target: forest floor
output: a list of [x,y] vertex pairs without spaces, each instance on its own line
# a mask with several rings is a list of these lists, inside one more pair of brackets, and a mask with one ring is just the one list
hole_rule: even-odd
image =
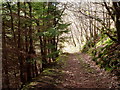
[[62,56],[61,56],[60,60],[61,58],[62,63],[60,62],[58,66],[54,66],[45,70],[41,73],[41,75],[34,79],[33,80],[33,81],[26,86],[23,90],[26,88],[34,88],[38,90],[38,88],[52,88],[52,90],[56,90],[56,88],[63,90],[67,90],[73,88],[73,89],[78,88],[118,88],[117,85],[118,85],[117,78],[118,77],[116,77],[108,72],[107,72],[104,70],[99,68],[99,66],[95,64],[96,63],[92,61],[90,56],[86,54],[80,53],[76,53],[72,54],[66,54]]

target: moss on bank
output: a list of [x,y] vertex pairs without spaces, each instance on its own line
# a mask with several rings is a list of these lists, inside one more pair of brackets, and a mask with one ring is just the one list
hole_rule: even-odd
[[86,52],[90,54],[92,57],[94,62],[95,60],[96,64],[98,64],[101,68],[105,68],[105,70],[112,72],[114,72],[118,77],[120,74],[120,45],[115,43],[110,39],[107,37],[103,37],[105,38],[101,38],[97,39],[95,43],[91,40],[84,45],[82,52]]

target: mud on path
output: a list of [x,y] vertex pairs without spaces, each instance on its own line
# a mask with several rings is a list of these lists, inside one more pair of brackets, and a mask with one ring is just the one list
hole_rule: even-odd
[[[64,64],[60,64],[62,65],[61,67],[63,68],[57,67],[55,67],[47,70],[43,72],[40,76],[36,78],[28,85],[27,84],[27,88],[35,88],[36,90],[40,90],[36,88],[54,88],[54,89],[51,90],[56,90],[55,88],[58,88],[62,90],[69,90],[71,88],[117,88],[118,82],[116,81],[117,77],[114,76],[107,72],[102,69],[98,68],[100,67],[96,65],[95,62],[92,61],[90,56],[86,54],[80,53],[76,53],[72,54],[67,54],[66,57],[63,57],[60,59],[64,61]],[[63,60],[64,59],[66,60]]]

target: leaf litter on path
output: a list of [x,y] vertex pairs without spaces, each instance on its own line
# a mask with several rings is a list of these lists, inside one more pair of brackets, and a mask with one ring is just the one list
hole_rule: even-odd
[[[66,57],[61,59],[62,60],[64,60],[63,63],[60,64],[62,68],[55,67],[51,69],[49,69],[43,72],[43,74],[34,80],[35,81],[31,83],[33,83],[32,86],[28,85],[30,89],[31,87],[36,88],[40,87],[42,88],[58,88],[62,90],[69,90],[71,88],[118,88],[118,82],[116,80],[117,78],[104,70],[105,69],[100,69],[100,67],[96,65],[94,61],[92,61],[91,57],[89,55],[81,53],[75,53],[73,54],[67,54],[67,56]],[[51,89],[53,90],[55,89]]]

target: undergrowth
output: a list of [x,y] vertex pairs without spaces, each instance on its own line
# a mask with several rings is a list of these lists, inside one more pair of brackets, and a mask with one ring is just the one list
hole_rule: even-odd
[[94,62],[95,61],[96,63],[97,64],[102,68],[106,68],[104,69],[110,72],[114,72],[118,77],[120,74],[120,45],[115,43],[116,42],[114,42],[109,38],[105,36],[105,37],[97,39],[96,42],[93,42],[93,40],[89,40],[88,43],[87,41],[83,48],[82,52],[89,53],[92,57]]
[[67,56],[65,55],[67,54],[63,54],[61,55],[57,58],[55,62],[54,62],[50,65],[48,66],[50,67],[45,68],[38,77],[31,79],[33,80],[25,85],[24,86],[22,89],[23,90],[35,89],[37,87],[44,88],[48,87],[47,88],[53,87],[56,88],[57,85],[61,83],[62,83],[60,79],[61,79],[62,75],[65,75],[62,73],[64,73],[62,69],[62,66],[64,66],[66,61]]

